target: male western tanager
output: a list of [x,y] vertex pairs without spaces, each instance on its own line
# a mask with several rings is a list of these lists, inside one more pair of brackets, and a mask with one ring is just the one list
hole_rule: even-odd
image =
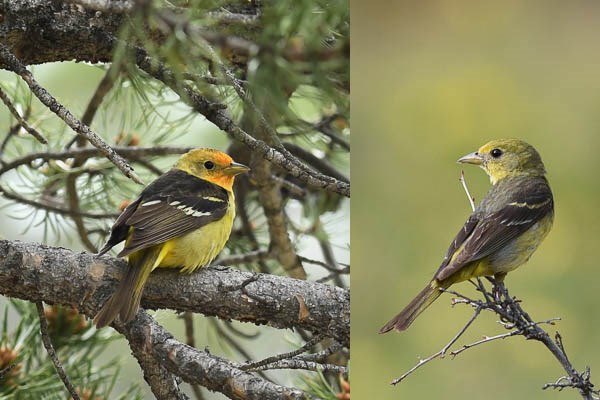
[[525,263],[550,231],[553,220],[554,208],[552,192],[545,177],[545,169],[539,154],[531,145],[516,139],[503,139],[489,142],[478,149],[478,151],[464,156],[458,162],[479,165],[489,176],[493,186],[469,218],[453,240],[441,265],[428,285],[395,317],[379,330],[382,334],[394,329],[401,331],[407,329],[417,316],[436,300],[446,288],[455,283],[481,276],[492,276],[501,281],[507,273]]
[[144,189],[136,200],[129,204],[112,226],[110,238],[98,255],[104,254],[114,246],[125,240],[125,246],[117,257],[128,256],[128,268],[117,290],[97,314],[94,320],[98,328],[108,325],[118,316],[122,322],[131,321],[138,310],[144,286],[151,272],[158,267],[179,267],[184,272],[191,272],[211,262],[223,248],[230,234],[235,214],[234,196],[232,186],[236,175],[249,170],[246,166],[235,162],[227,154],[211,149],[195,149],[183,155],[171,170],[161,176]]

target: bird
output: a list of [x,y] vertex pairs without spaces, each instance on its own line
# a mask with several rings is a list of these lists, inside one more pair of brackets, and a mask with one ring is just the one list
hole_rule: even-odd
[[405,331],[419,315],[437,299],[445,289],[456,283],[483,276],[493,276],[497,282],[502,282],[507,273],[527,262],[531,256],[548,234],[553,224],[554,214],[554,200],[546,175],[545,167],[539,154],[533,146],[519,139],[501,139],[488,142],[474,152],[461,157],[458,162],[480,166],[489,176],[492,187],[469,217],[450,245],[440,266],[429,283],[403,310],[380,329],[379,333],[383,334],[392,330]]
[[124,247],[116,257],[127,257],[128,265],[118,288],[93,319],[98,329],[110,324],[117,318],[124,323],[131,321],[137,313],[145,284],[151,272],[156,268],[180,268],[181,272],[190,273],[210,263],[221,251],[229,238],[235,216],[234,192],[232,188],[236,175],[251,170],[246,166],[236,162],[227,154],[214,149],[198,148],[190,151],[181,156],[172,168],[148,185],[133,202],[126,207],[113,224],[108,241],[98,253],[100,257],[119,243],[125,241]]

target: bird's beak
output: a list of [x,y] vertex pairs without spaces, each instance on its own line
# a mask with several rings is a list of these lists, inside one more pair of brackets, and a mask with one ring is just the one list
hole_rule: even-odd
[[466,155],[462,157],[457,160],[458,163],[464,163],[478,165],[482,165],[483,163],[483,158],[478,152],[474,152]]
[[225,168],[225,172],[229,175],[235,176],[235,175],[246,172],[250,171],[250,168],[240,163],[232,162],[230,165]]

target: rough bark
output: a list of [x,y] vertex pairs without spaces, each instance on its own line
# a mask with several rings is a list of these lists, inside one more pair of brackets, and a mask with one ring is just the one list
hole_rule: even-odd
[[[316,334],[322,333],[349,347],[350,325],[350,297],[349,290],[328,285],[266,274],[246,272],[223,267],[203,268],[194,274],[181,274],[174,270],[167,271],[157,270],[151,276],[145,289],[142,306],[149,309],[170,308],[179,311],[190,311],[223,318],[268,325],[278,328],[301,328]],[[79,253],[66,249],[38,244],[4,240],[0,242],[0,294],[32,301],[70,305],[89,316],[94,315],[101,305],[115,290],[125,261],[107,256],[99,257],[85,252]]]
[[12,0],[0,2],[0,13],[2,17],[0,25],[0,41],[11,49],[22,63],[27,65],[58,61],[85,61],[94,63],[111,61],[112,56],[112,44],[106,40],[106,34],[116,34],[122,22],[122,15],[118,14],[97,12],[86,10],[82,7],[57,1],[39,0]]
[[189,383],[202,385],[210,390],[220,392],[233,399],[248,400],[255,400],[302,399],[306,398],[305,394],[299,390],[278,385],[263,379],[253,374],[240,370],[237,365],[217,356],[212,355],[206,351],[201,351],[176,340],[145,312],[140,312],[133,321],[125,325],[117,324],[117,329],[126,336],[132,344],[141,346],[147,354],[151,354],[170,372]]

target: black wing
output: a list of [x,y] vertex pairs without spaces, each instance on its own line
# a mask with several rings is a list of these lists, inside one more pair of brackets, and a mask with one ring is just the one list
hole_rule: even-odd
[[228,193],[224,188],[176,169],[173,169],[160,177],[143,190],[139,197],[127,207],[114,223],[109,240],[99,253],[101,255],[120,242],[126,240],[131,230],[131,235],[124,249],[119,253],[119,257],[125,256],[131,253],[154,245],[159,244],[197,229],[209,223],[220,219],[226,214],[228,207]]
[[[471,216],[450,247],[446,256],[435,276],[439,280],[446,279],[467,264],[485,257],[500,249],[509,242],[523,233],[548,214],[553,212],[553,200],[550,188],[544,178],[535,179],[531,178],[522,182],[507,182],[501,187],[491,191],[477,211]],[[503,204],[499,210],[487,209],[489,203],[493,204],[498,203]],[[460,253],[454,255],[460,248]]]

